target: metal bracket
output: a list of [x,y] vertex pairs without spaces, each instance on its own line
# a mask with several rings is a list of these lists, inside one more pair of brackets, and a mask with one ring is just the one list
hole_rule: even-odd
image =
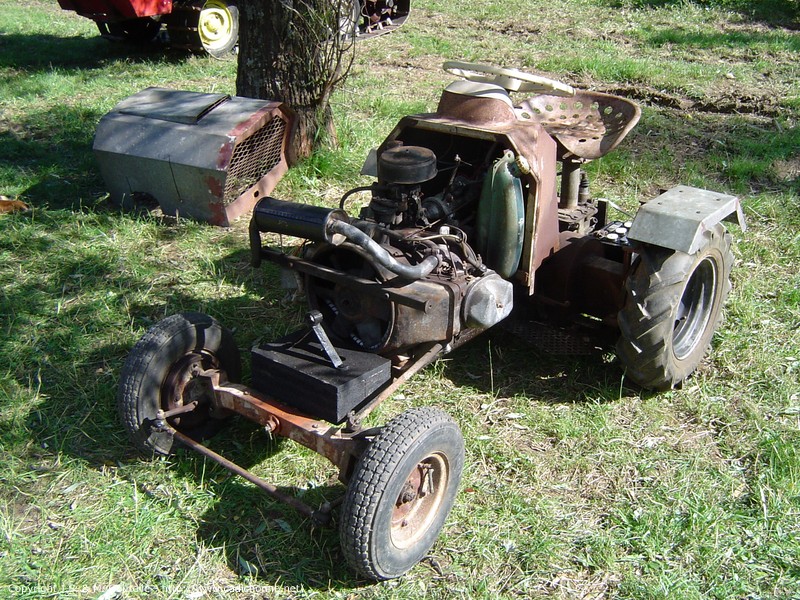
[[321,324],[323,320],[323,316],[318,310],[312,310],[306,316],[309,323],[323,350],[334,368],[343,369],[343,361],[336,350],[323,328]]

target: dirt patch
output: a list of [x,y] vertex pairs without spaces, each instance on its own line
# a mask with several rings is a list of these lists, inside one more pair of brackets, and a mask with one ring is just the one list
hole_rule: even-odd
[[40,508],[30,502],[30,499],[22,494],[15,494],[5,498],[6,509],[15,528],[13,535],[18,538],[32,535],[36,532],[40,530],[43,522]]
[[480,25],[476,24],[475,26],[490,32],[508,37],[514,38],[516,42],[526,42],[534,39],[542,33],[542,29],[525,21],[502,21],[498,22],[487,22]]
[[777,179],[781,181],[790,182],[797,181],[800,177],[800,156],[784,160],[777,160],[773,163],[773,167]]
[[725,91],[700,99],[693,99],[659,90],[651,87],[639,85],[635,86],[599,85],[594,88],[599,91],[624,97],[658,107],[721,114],[743,114],[776,117],[784,113],[777,98],[772,94],[740,93]]
[[783,111],[777,99],[770,95],[748,94],[736,94],[730,93],[698,101],[693,101],[688,108],[700,111],[727,114],[750,114],[775,117],[780,115]]

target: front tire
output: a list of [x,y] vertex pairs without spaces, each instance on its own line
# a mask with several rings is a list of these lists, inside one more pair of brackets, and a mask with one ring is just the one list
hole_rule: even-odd
[[402,576],[422,559],[434,543],[454,503],[464,463],[464,441],[457,424],[443,411],[427,406],[406,411],[388,423],[361,456],[350,480],[340,516],[340,536],[343,551],[348,562],[358,573],[372,580],[384,580]]
[[213,393],[209,379],[200,374],[201,370],[220,369],[222,380],[238,381],[241,373],[240,356],[231,332],[211,317],[200,313],[184,313],[170,316],[150,328],[131,351],[122,369],[117,398],[119,415],[134,445],[145,455],[170,455],[176,446],[171,433],[157,429],[155,425],[159,409],[166,411],[197,401],[198,405],[195,410],[166,419],[169,425],[197,441],[214,435],[223,425],[223,415],[214,412],[212,403]]
[[677,386],[694,372],[710,345],[712,337],[722,318],[722,307],[731,287],[729,278],[733,263],[730,236],[720,224],[706,232],[705,244],[693,255],[646,245],[642,250],[626,283],[626,301],[618,316],[621,336],[617,344],[617,352],[625,366],[627,375],[640,386],[657,390],[667,390]]

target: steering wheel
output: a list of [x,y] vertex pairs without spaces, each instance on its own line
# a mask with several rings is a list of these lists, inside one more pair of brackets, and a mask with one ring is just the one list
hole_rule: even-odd
[[457,61],[448,61],[443,64],[444,71],[474,82],[489,83],[498,85],[510,92],[523,92],[539,94],[548,94],[557,96],[570,97],[575,95],[575,91],[572,86],[556,80],[514,69],[505,68],[482,64]]

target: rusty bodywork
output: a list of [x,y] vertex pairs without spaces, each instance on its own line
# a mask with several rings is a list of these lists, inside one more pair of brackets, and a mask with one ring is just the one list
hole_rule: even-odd
[[269,194],[288,169],[286,152],[294,121],[293,112],[281,103],[225,95],[181,91],[155,87],[143,90],[125,99],[100,120],[92,147],[112,201],[124,206],[130,205],[137,196],[147,196],[157,200],[165,214],[189,217],[226,227],[235,219],[250,211],[258,199]]

